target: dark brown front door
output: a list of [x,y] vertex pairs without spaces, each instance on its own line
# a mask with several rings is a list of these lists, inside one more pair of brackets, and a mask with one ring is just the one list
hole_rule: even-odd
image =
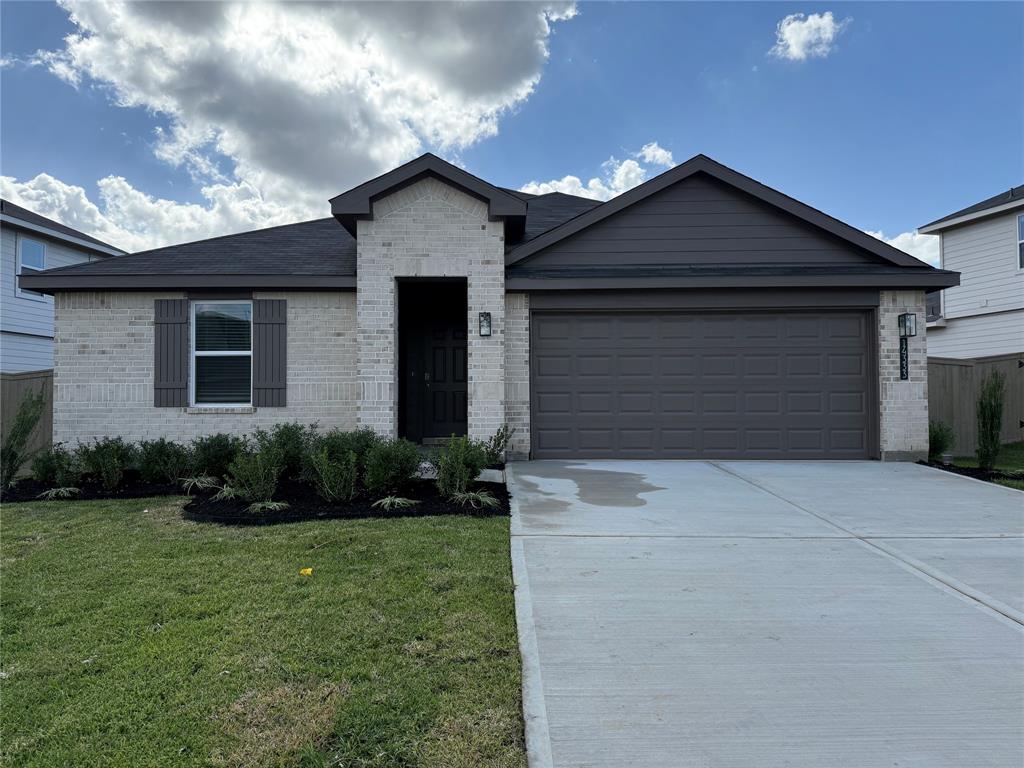
[[422,407],[422,439],[439,438],[467,434],[467,407],[466,328],[454,327],[450,324],[430,324],[424,330],[423,339],[425,367],[422,379],[419,384]]

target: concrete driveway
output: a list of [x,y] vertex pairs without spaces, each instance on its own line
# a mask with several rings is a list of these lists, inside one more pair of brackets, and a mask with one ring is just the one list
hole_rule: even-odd
[[517,612],[524,663],[524,701],[531,766],[865,767],[938,768],[1020,768],[1024,758],[1024,493],[911,464],[726,462],[543,462],[511,463],[508,474],[513,497],[512,543]]

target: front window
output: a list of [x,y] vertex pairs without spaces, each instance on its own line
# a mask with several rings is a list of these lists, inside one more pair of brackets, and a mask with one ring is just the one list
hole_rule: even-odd
[[[45,242],[18,236],[18,265],[17,276],[31,274],[45,269],[46,253]],[[21,288],[19,278],[17,295],[37,299],[45,299],[44,295],[37,292]]]
[[1024,215],[1019,215],[1017,219],[1018,229],[1018,268],[1024,270]]
[[252,304],[248,301],[193,302],[192,343],[193,354],[191,383],[193,404],[201,406],[247,406],[251,404],[252,358]]

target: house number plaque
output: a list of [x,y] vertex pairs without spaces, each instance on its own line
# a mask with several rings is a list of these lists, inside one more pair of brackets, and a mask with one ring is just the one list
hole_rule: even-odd
[[900,380],[909,380],[909,363],[908,340],[907,338],[900,338],[899,354],[900,374]]

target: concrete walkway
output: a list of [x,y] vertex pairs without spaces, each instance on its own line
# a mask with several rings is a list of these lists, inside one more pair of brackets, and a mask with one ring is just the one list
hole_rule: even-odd
[[512,543],[517,613],[524,666],[524,706],[531,766],[641,766],[741,768],[859,766],[1010,768],[1024,765],[1024,493],[911,464],[724,462],[552,462],[511,463],[507,471],[513,496]]

